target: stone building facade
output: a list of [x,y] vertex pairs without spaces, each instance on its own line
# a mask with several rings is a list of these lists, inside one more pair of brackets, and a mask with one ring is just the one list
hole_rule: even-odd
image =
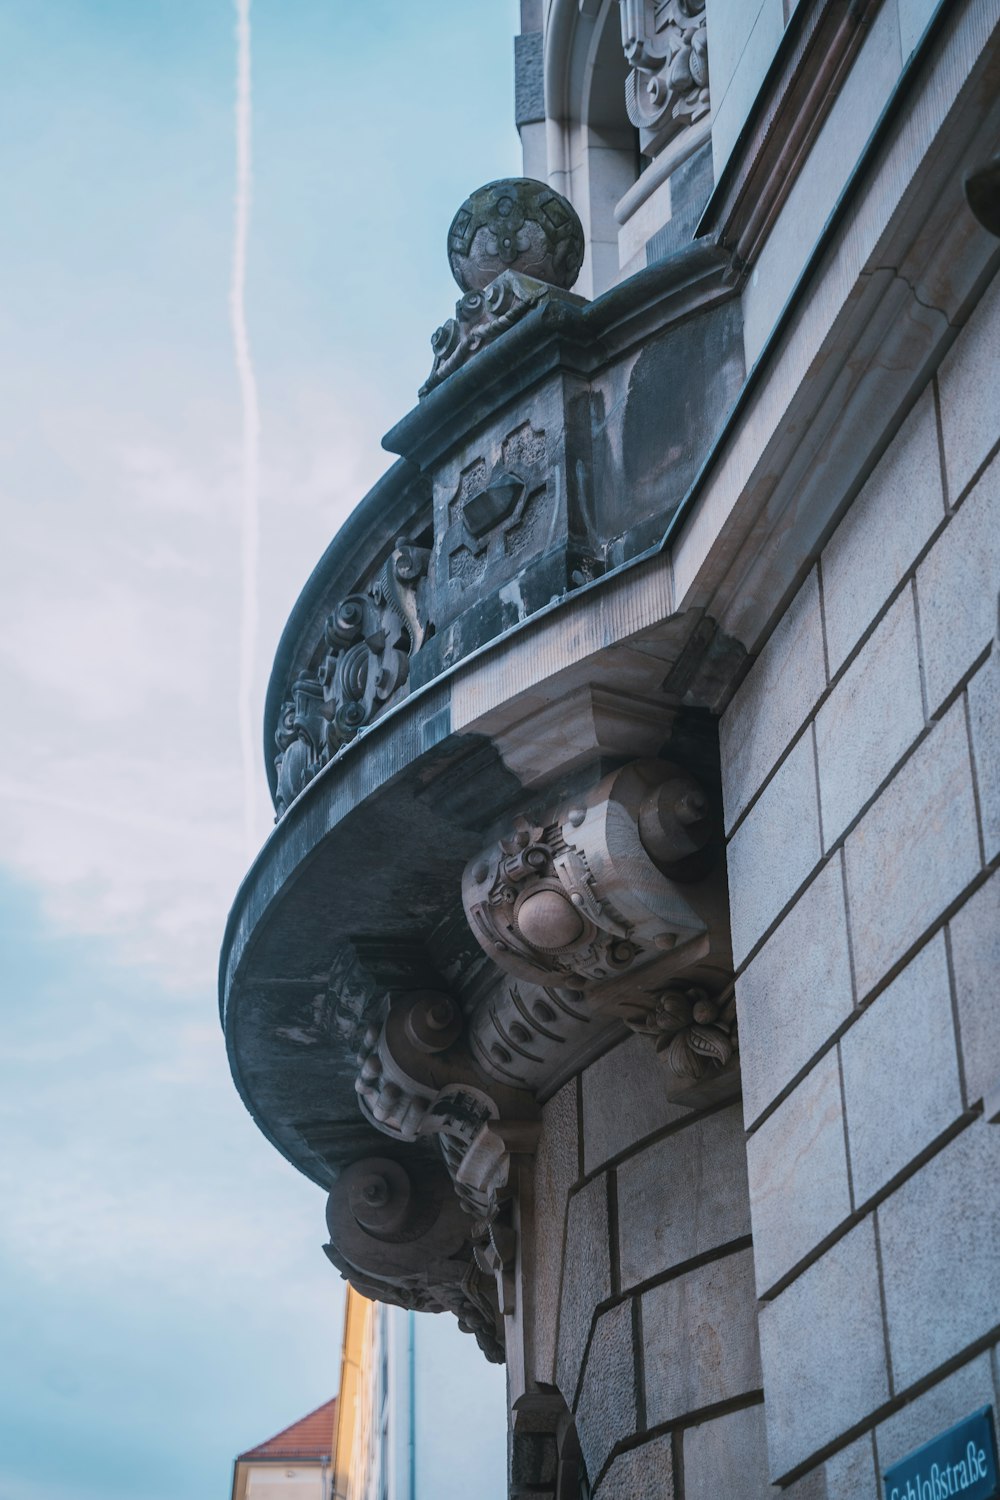
[[[433,365],[417,405],[384,439],[399,458],[329,546],[288,622],[272,676],[265,733],[279,824],[237,896],[222,954],[222,1012],[236,1085],[269,1139],[328,1192],[329,1259],[363,1293],[418,1310],[450,1312],[508,1372],[511,1497],[845,1500],[894,1493],[886,1471],[971,1412],[996,1410],[1000,1316],[1000,880],[1000,646],[1000,0],[523,0],[515,99],[527,178],[481,188],[456,213],[447,248],[463,296],[433,338]],[[950,1493],[1000,1494],[985,1469]]]

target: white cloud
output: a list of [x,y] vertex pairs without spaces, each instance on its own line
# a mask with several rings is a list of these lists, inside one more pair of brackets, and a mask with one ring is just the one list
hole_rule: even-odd
[[[11,709],[0,732],[0,838],[6,867],[41,890],[49,914],[70,930],[113,937],[124,962],[146,964],[166,983],[188,987],[213,975],[226,912],[244,871],[236,714],[238,602],[238,479],[236,447],[210,430],[175,446],[164,436],[130,440],[106,413],[87,423],[74,414],[48,417],[48,429],[62,434],[64,460],[83,477],[79,496],[58,508],[58,530],[48,507],[34,507],[27,494],[6,496],[14,516],[0,602],[0,692]],[[289,400],[284,417],[264,431],[262,617],[257,655],[256,696],[259,719],[272,651],[294,598],[335,529],[389,460],[365,439],[373,417],[357,413],[371,393],[313,389]],[[261,759],[255,816],[261,842],[272,825]]]

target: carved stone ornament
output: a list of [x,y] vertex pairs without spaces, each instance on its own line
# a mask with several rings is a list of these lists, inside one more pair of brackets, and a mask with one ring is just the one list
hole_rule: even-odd
[[324,651],[315,677],[303,676],[293,683],[291,697],[283,704],[275,737],[278,748],[276,805],[277,819],[321,768],[396,695],[408,678],[410,656],[421,647],[428,627],[422,586],[430,553],[402,537],[368,589],[348,596],[325,621]]
[[360,1292],[408,1307],[454,1312],[493,1360],[503,1358],[505,1318],[517,1315],[516,1277],[521,1171],[537,1144],[541,1115],[538,1099],[579,1068],[587,1050],[625,1025],[651,1038],[664,1056],[667,1095],[693,1107],[728,1096],[739,1081],[728,933],[716,823],[705,792],[690,772],[668,761],[642,760],[626,765],[550,813],[518,817],[464,872],[462,888],[466,919],[493,966],[468,965],[472,993],[463,1005],[433,974],[422,948],[356,938],[335,956],[324,1006],[332,1027],[357,1054],[356,1093],[361,1114],[386,1144],[343,1169],[329,1196],[327,1255]]
[[[360,1292],[426,1311],[451,1309],[491,1359],[502,1359],[502,1317],[514,1309],[515,1234],[511,1226],[508,1188],[512,1156],[533,1152],[539,1128],[538,1110],[529,1095],[501,1086],[481,1073],[464,1044],[465,1019],[457,1003],[444,991],[425,990],[381,995],[364,984],[356,953],[348,952],[334,966],[345,994],[335,1022],[345,1037],[358,1037],[359,1000],[370,1018],[359,1043],[356,1089],[362,1114],[375,1129],[395,1142],[395,1155],[356,1162],[338,1181],[328,1201],[329,1257]],[[438,1161],[426,1151],[437,1143]]]
[[548,295],[552,289],[543,282],[507,269],[499,275],[483,289],[466,292],[456,304],[455,315],[437,329],[431,339],[434,362],[430,373],[418,393],[421,399],[482,348],[496,339]]
[[431,340],[435,364],[418,395],[424,397],[479,350],[495,340],[541,301],[574,285],[584,257],[584,237],[581,222],[568,200],[541,182],[530,179],[502,179],[479,188],[462,204],[448,231],[448,255],[452,272],[464,294],[456,304],[455,315],[437,329]]
[[506,435],[491,465],[487,457],[478,457],[462,471],[456,490],[448,501],[448,524],[441,551],[447,556],[448,577],[467,587],[478,585],[489,569],[508,565],[530,549],[547,508],[549,468],[545,432],[525,422]]
[[669,1093],[674,1100],[696,1104],[708,1104],[729,1096],[734,1090],[730,1085],[738,1082],[738,1042],[735,994],[732,983],[715,997],[702,985],[677,982],[665,988],[653,997],[651,1004],[637,1005],[634,1000],[621,1004],[622,1018],[632,1031],[653,1038],[657,1052],[663,1054],[666,1064],[676,1083]]
[[448,255],[452,272],[463,292],[482,291],[507,269],[566,290],[573,286],[583,261],[584,237],[581,222],[568,200],[545,184],[530,178],[496,180],[476,190],[459,208],[448,231]]
[[631,70],[626,81],[626,107],[631,122],[639,129],[642,148],[650,154],[658,151],[687,126],[708,115],[710,104],[705,0],[620,0],[623,49]]
[[470,1247],[470,1221],[453,1193],[444,1167],[432,1160],[405,1165],[389,1155],[364,1158],[343,1169],[328,1198],[327,1219],[330,1241],[324,1248],[328,1258],[363,1296],[419,1311],[453,1312],[463,1330],[472,1333],[491,1362],[502,1362],[504,1355],[492,1298],[493,1275],[480,1269]]
[[521,816],[495,846],[470,862],[463,878],[463,899],[469,924],[480,945],[499,967],[520,979],[577,993],[613,982],[705,933],[705,923],[684,897],[679,884],[694,871],[713,834],[706,797],[695,779],[682,769],[664,762],[635,762],[602,781],[590,795],[556,812],[543,826]]

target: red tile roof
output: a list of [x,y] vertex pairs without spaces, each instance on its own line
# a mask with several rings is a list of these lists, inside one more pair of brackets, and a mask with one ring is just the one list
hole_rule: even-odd
[[239,1455],[237,1461],[256,1460],[287,1460],[291,1459],[320,1461],[331,1457],[337,1402],[336,1397],[259,1445]]

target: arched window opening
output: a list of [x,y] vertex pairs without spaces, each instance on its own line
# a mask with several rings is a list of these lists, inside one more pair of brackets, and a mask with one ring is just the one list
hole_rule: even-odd
[[[546,22],[545,78],[549,182],[571,200],[584,225],[587,251],[577,291],[595,297],[649,262],[648,245],[676,215],[669,178],[709,141],[711,128],[705,0],[552,0]],[[673,238],[686,239],[697,216],[693,210],[684,214],[684,233]],[[693,193],[703,202],[706,187],[699,178]],[[711,164],[707,157],[701,176],[708,172],[710,185]],[[685,184],[681,198],[692,197],[692,189]],[[665,252],[654,246],[656,259]]]

